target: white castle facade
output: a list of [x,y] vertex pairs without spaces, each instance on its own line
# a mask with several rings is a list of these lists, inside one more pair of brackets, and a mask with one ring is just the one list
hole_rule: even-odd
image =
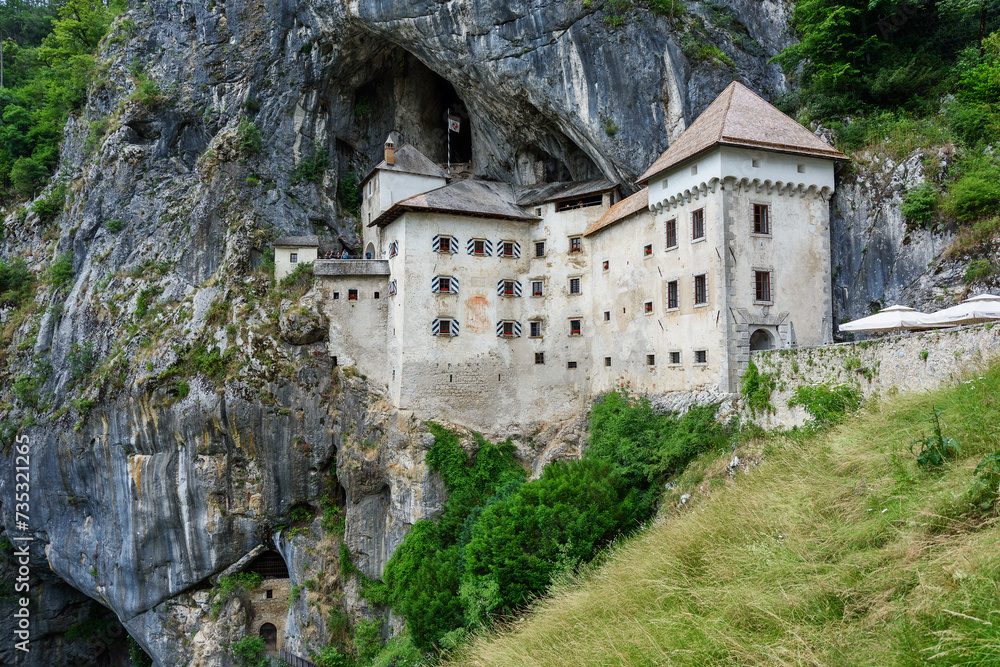
[[834,188],[834,161],[847,158],[741,85],[733,82],[639,179],[642,190],[618,202],[618,185],[604,180],[524,187],[469,179],[450,182],[445,172],[410,146],[386,146],[386,158],[363,182],[363,241],[369,260],[317,260],[317,294],[330,321],[329,351],[338,365],[353,367],[387,389],[391,403],[424,419],[440,419],[487,428],[508,424],[537,425],[578,414],[594,397],[627,382],[634,391],[650,393],[710,388],[735,392],[752,350],[817,345],[832,342],[829,200]]

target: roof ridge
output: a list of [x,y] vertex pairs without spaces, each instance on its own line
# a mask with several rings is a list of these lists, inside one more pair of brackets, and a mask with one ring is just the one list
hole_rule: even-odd
[[725,136],[725,128],[729,118],[729,112],[731,108],[733,99],[738,82],[733,80],[720,95],[720,98],[728,92],[729,94],[725,104],[725,108],[722,115],[722,121],[719,126],[719,131],[717,141],[721,141]]

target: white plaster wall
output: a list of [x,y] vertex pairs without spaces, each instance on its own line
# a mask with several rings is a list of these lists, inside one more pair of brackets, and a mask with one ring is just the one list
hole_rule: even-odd
[[444,178],[380,170],[365,184],[362,195],[362,221],[365,226],[390,208],[394,204],[410,197],[443,187],[448,182]]
[[[386,352],[386,326],[390,303],[385,276],[318,276],[316,286],[324,314],[328,317],[330,333],[327,345],[330,356],[336,356],[338,365],[343,367],[353,366],[372,381],[384,386],[388,384],[391,374]],[[358,289],[358,300],[353,302],[348,300],[348,289]],[[339,292],[339,299],[333,299],[334,292]],[[375,292],[379,292],[379,298],[375,299]]]
[[[275,279],[279,281],[293,271],[299,263],[307,263],[314,262],[318,256],[318,248],[314,247],[300,248],[275,247]],[[293,264],[290,258],[291,253],[297,253],[297,263]]]

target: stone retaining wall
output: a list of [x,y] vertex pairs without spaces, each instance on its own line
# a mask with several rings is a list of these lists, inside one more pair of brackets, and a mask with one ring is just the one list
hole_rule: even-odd
[[[983,365],[1000,357],[1000,324],[984,324],[944,330],[900,334],[874,340],[810,348],[752,353],[752,360],[761,372],[773,375],[777,381],[777,389],[771,394],[771,403],[777,410],[776,414],[764,417],[758,416],[754,421],[765,427],[802,425],[810,416],[802,407],[789,408],[788,403],[796,387],[818,383],[851,384],[860,388],[865,398],[875,395],[890,395],[900,391],[930,390],[960,379]],[[743,407],[744,417],[750,418]]]

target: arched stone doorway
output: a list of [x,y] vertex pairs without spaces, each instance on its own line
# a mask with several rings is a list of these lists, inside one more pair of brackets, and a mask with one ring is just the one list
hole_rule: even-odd
[[757,329],[751,334],[750,341],[750,351],[758,351],[769,350],[774,347],[772,334],[764,329]]
[[273,652],[277,651],[277,630],[276,626],[270,623],[265,623],[260,627],[259,636],[264,640],[265,646],[265,651],[269,652]]
[[375,251],[375,247],[373,243],[369,242],[365,249],[365,259],[376,259]]

